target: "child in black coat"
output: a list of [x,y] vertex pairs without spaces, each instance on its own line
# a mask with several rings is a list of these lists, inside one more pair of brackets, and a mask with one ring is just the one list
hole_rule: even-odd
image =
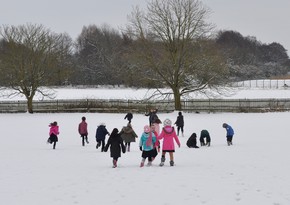
[[177,127],[177,135],[179,136],[180,131],[181,129],[182,137],[184,137],[184,133],[183,135],[184,131],[183,129],[184,127],[184,118],[181,111],[180,113],[179,111],[178,116],[176,122],[174,123]]
[[131,124],[131,120],[133,119],[133,114],[130,112],[128,112],[124,118],[125,119],[127,119],[129,124]]
[[113,168],[116,168],[117,166],[117,162],[119,157],[121,157],[121,150],[124,154],[126,150],[124,143],[123,145],[123,140],[118,132],[119,132],[117,128],[114,128],[112,132],[104,149],[104,150],[106,153],[108,149],[110,146],[110,155],[113,159]]
[[193,133],[189,138],[187,141],[187,143],[186,143],[189,148],[199,148],[197,145],[197,139],[196,141],[197,136],[196,133]]

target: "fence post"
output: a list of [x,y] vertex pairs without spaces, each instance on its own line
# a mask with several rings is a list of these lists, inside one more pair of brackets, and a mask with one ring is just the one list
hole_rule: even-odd
[[208,99],[209,103],[209,114],[211,111],[211,104],[210,99]]
[[87,99],[87,112],[89,112],[89,99]]

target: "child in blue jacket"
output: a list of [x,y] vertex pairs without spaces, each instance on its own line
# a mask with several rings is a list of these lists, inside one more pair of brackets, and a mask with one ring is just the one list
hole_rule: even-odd
[[226,135],[228,146],[233,145],[232,143],[232,139],[234,134],[234,131],[232,127],[226,123],[223,123],[222,127],[226,129]]
[[140,166],[141,167],[143,167],[145,162],[146,158],[148,158],[148,166],[151,166],[152,164],[152,158],[154,153],[153,152],[154,145],[156,141],[156,137],[154,133],[151,129],[150,126],[146,125],[145,127],[144,125],[144,131],[141,136],[140,139],[139,145],[140,149],[142,152],[142,160]]

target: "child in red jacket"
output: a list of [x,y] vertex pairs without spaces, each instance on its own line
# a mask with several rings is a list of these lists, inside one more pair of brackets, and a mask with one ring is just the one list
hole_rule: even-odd
[[87,127],[88,127],[86,120],[86,117],[82,117],[82,121],[80,124],[79,122],[78,131],[82,139],[82,146],[85,146],[85,140],[87,144],[89,143],[88,138],[88,131]]

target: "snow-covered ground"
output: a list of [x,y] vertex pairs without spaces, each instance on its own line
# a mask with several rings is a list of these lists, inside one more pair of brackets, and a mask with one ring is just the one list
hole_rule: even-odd
[[[288,158],[290,151],[289,125],[290,117],[289,111],[282,113],[230,113],[206,114],[184,113],[185,125],[185,137],[180,137],[181,143],[181,148],[176,147],[174,168],[169,166],[168,154],[165,167],[159,167],[160,153],[151,167],[140,168],[141,154],[138,147],[138,142],[132,144],[131,152],[123,153],[118,163],[118,167],[113,169],[109,152],[103,153],[95,148],[95,131],[100,122],[105,122],[109,131],[115,128],[121,129],[127,122],[124,118],[125,114],[91,113],[17,114],[0,114],[1,125],[0,174],[0,198],[1,204],[14,205],[62,205],[79,204],[83,205],[98,204],[146,205],[151,204],[174,205],[178,204],[187,205],[195,204],[199,205],[248,205],[252,204],[275,205],[290,205],[290,183],[289,179],[290,165]],[[195,131],[199,136],[201,129],[206,129],[210,132],[212,140],[212,146],[192,149],[186,147],[186,142],[189,136]],[[48,124],[53,121],[57,121],[60,127],[59,141],[54,151],[50,144],[46,144],[49,129]],[[82,116],[86,116],[89,128],[89,144],[84,147],[81,146],[81,139],[77,131],[78,124]],[[248,96],[260,96],[274,98],[269,93],[287,92],[282,95],[290,98],[290,91],[279,89],[265,91],[256,89],[245,93]],[[148,122],[148,118],[142,114],[134,114],[133,127],[139,136]],[[226,146],[225,131],[222,127],[223,122],[230,124],[235,131],[233,146]],[[66,97],[77,98],[83,96],[99,95],[96,91],[83,94],[79,91],[72,90],[58,93]],[[119,96],[132,96],[133,92],[117,91],[112,90],[105,90],[104,95]],[[169,118],[174,122],[177,116],[177,112],[171,113],[158,113],[161,120]]]
[[[202,93],[195,92],[190,94],[190,97],[196,99],[210,98],[233,99],[252,99],[275,98],[290,98],[290,79],[280,80],[270,80],[267,79],[263,80],[257,80],[245,81],[234,83],[232,87],[225,90],[219,90],[224,94],[222,95],[215,92],[210,92],[206,89],[206,95]],[[134,89],[122,87],[105,86],[89,87],[80,86],[76,87],[69,86],[65,87],[61,87],[46,89],[45,90],[51,93],[54,93],[54,99],[123,99],[138,100],[150,97],[155,90],[153,89]],[[7,97],[11,92],[11,90],[0,90],[0,101],[5,101],[26,100],[23,95],[19,95],[11,97]],[[49,100],[49,98],[36,94],[33,100]]]

